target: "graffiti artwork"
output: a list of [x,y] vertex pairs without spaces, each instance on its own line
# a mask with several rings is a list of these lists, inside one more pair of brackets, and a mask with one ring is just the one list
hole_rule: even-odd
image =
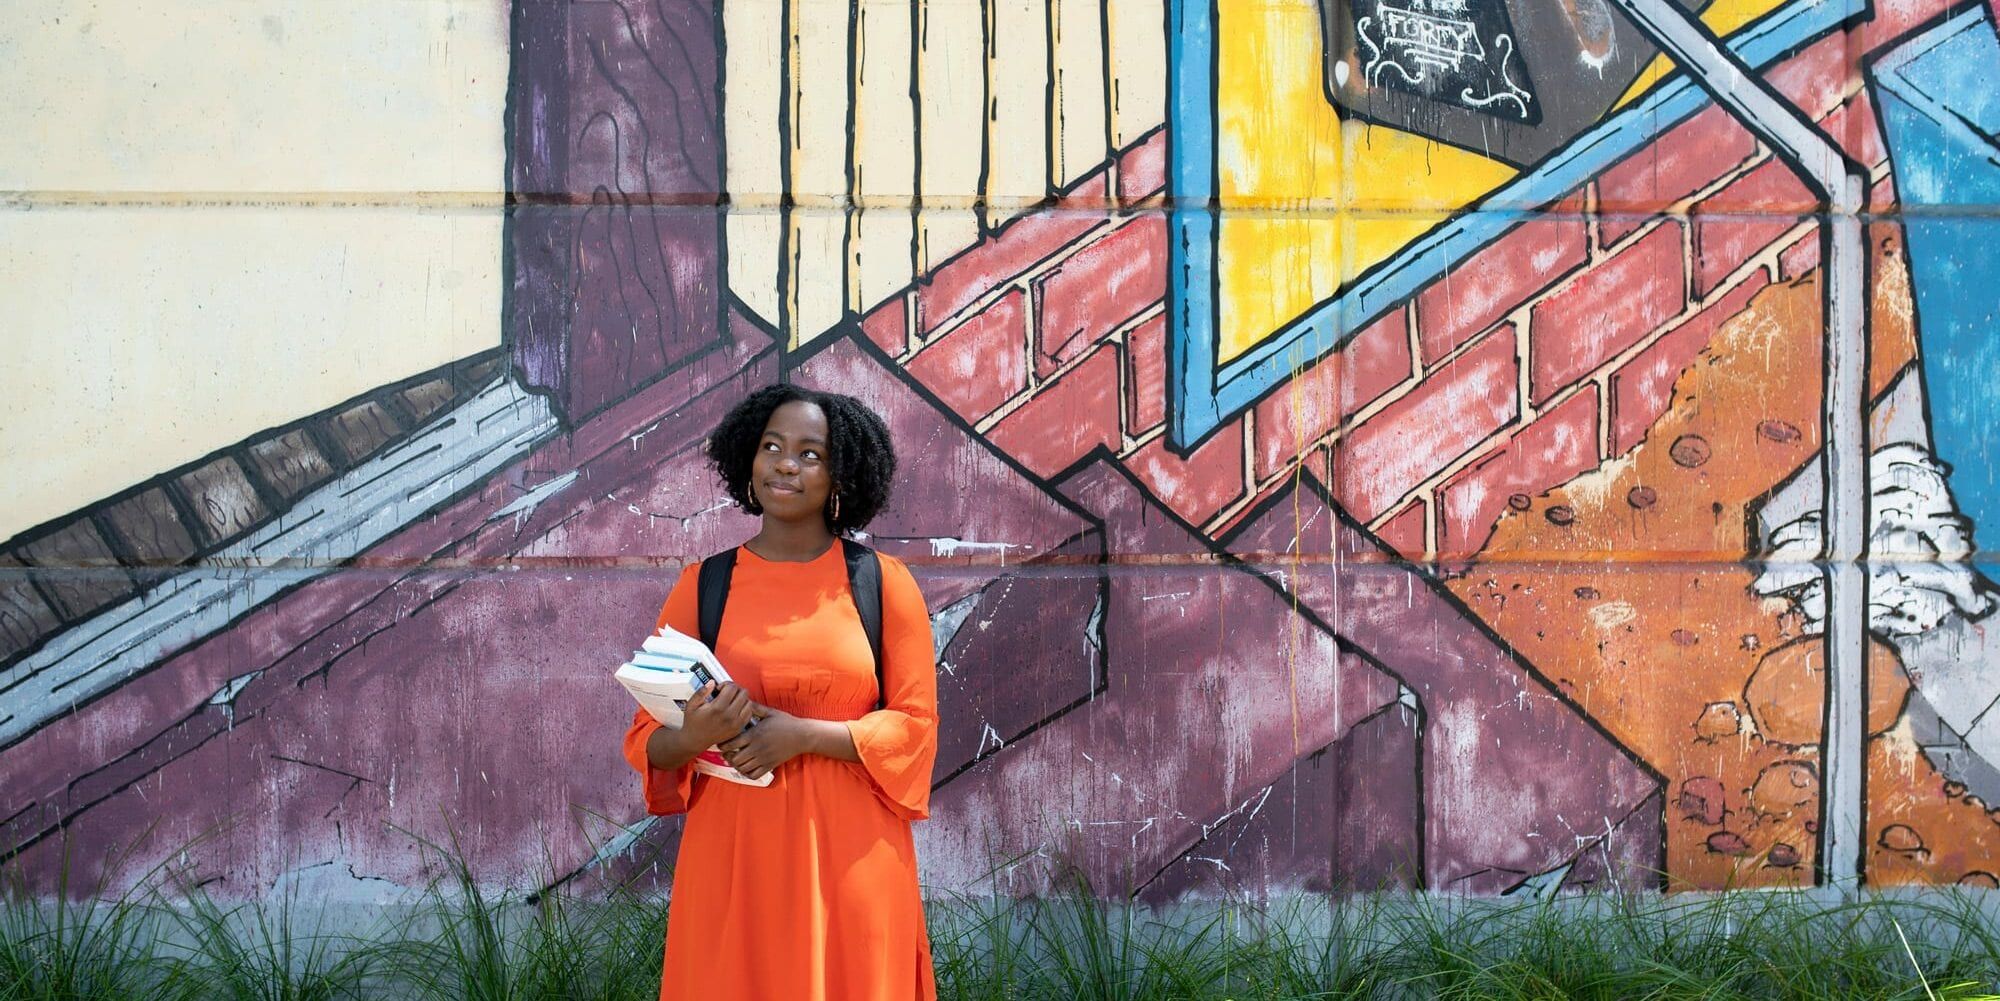
[[[1289,0],[1251,5],[1164,0],[861,3],[463,0],[457,20],[408,26],[411,49],[484,53],[426,107],[473,124],[408,126],[491,178],[395,188],[396,150],[361,146],[352,177],[300,175],[256,198],[149,202],[204,169],[165,141],[111,158],[83,135],[77,161],[124,163],[98,199],[0,152],[22,200],[0,204],[1,246],[44,291],[7,387],[0,593],[0,867],[44,891],[166,862],[246,898],[289,889],[370,901],[422,884],[444,842],[496,884],[664,876],[680,820],[647,816],[617,745],[632,711],[611,675],[683,566],[750,534],[703,459],[703,436],[746,391],[778,379],[859,396],[886,419],[905,458],[894,498],[864,540],[910,565],[931,608],[941,734],[930,818],[916,829],[925,883],[970,893],[1033,894],[1080,873],[1100,893],[1148,901],[1391,888],[1480,893],[2000,882],[2000,589],[1986,549],[2000,517],[1992,332],[2000,317],[2000,39],[1989,8],[1934,0]],[[363,227],[459,220],[432,245],[291,226],[269,269],[141,247],[148,260],[210,260],[212,301],[251,345],[284,336],[240,304],[293,294],[394,300],[396,320],[355,313],[349,353],[260,351],[229,379],[277,390],[214,408],[207,359],[146,354],[155,327],[64,318],[165,315],[161,289],[101,287],[41,220],[113,210],[232,221],[320,204]],[[88,434],[50,437],[81,365],[60,348],[74,336],[121,379]],[[132,80],[58,77],[0,70],[21,94],[94,86],[90,108],[147,100]],[[67,20],[34,27],[62,45],[142,46]],[[340,40],[338,28],[273,19],[245,37]],[[430,262],[340,273],[393,241]],[[237,238],[220,223],[166,227],[198,248]],[[1710,71],[1736,73],[1749,97],[1717,92]]]

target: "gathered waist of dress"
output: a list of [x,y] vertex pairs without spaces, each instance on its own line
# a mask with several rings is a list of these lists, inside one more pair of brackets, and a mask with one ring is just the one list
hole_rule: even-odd
[[808,719],[838,722],[851,722],[862,718],[878,707],[872,702],[831,704],[824,700],[773,698],[762,702],[772,708],[793,716]]
[[753,699],[780,711],[796,716],[822,720],[847,721],[861,718],[876,707],[877,689],[873,675],[851,669],[834,671],[818,666],[774,665],[754,673],[746,685]]

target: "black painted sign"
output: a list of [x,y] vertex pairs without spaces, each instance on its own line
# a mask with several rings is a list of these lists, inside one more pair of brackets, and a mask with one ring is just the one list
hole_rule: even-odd
[[1349,8],[1361,58],[1361,71],[1370,86],[1391,88],[1513,121],[1539,123],[1543,116],[1519,50],[1520,44],[1503,0],[1361,0]]

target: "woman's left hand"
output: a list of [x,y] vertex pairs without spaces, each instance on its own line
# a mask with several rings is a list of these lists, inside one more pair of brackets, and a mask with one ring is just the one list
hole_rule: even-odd
[[717,745],[726,760],[741,773],[752,780],[761,778],[785,762],[809,750],[811,734],[807,721],[758,703],[752,709],[753,725],[734,737]]

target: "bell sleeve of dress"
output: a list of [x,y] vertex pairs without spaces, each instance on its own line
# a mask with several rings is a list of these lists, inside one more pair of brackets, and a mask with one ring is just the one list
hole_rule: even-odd
[[847,723],[862,765],[879,797],[903,820],[927,819],[933,766],[937,747],[937,684],[933,640],[927,606],[906,564],[885,555],[881,556],[883,599],[883,667],[884,707]]
[[[624,739],[623,750],[626,761],[641,775],[643,800],[649,814],[664,815],[683,813],[688,809],[695,772],[691,764],[669,771],[652,767],[646,753],[648,739],[662,725],[642,708],[637,708]],[[698,606],[698,563],[686,568],[671,591],[655,625],[670,625],[676,630],[691,636],[699,635]]]

